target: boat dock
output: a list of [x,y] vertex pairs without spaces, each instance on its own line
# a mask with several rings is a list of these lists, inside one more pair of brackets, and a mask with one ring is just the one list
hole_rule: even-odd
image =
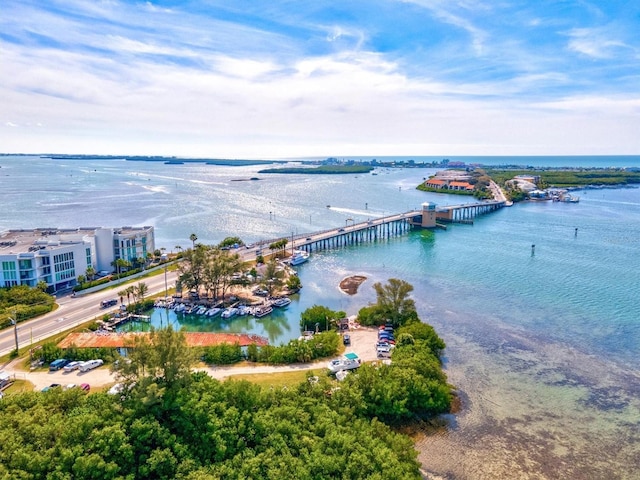
[[145,322],[150,322],[150,316],[144,315],[129,314],[122,316],[117,316],[113,318],[108,321],[103,321],[101,328],[104,330],[111,331],[115,330],[119,325],[126,323],[130,321]]

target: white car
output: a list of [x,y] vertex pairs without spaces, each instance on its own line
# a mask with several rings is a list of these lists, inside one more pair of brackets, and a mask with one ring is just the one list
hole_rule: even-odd
[[104,363],[102,359],[93,359],[95,360],[90,360],[83,363],[79,366],[79,370],[82,372],[86,372],[88,371],[96,368],[103,365],[103,363]]
[[80,366],[83,362],[77,361],[72,361],[63,367],[63,370],[66,372],[71,372],[79,368]]

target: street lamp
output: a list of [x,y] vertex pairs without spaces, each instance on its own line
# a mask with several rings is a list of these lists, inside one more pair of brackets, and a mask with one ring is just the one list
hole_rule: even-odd
[[167,275],[168,265],[165,264],[164,269],[165,290],[165,304],[166,308],[168,308],[167,306],[168,288],[167,279]]

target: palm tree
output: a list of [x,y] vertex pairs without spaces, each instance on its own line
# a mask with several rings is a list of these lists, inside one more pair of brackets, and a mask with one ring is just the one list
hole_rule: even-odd
[[179,252],[183,251],[182,250],[182,247],[180,245],[176,245],[174,248]]
[[141,303],[144,299],[145,295],[148,291],[148,286],[143,282],[139,282],[136,287],[134,287],[138,297]]
[[121,269],[130,265],[130,262],[121,258],[119,258],[115,260],[110,264],[116,268],[116,272],[119,276]]
[[130,299],[131,295],[134,295],[134,302],[135,300],[135,286],[131,285],[124,290],[125,294],[126,293],[128,301],[128,304],[130,304]]
[[118,290],[117,294],[120,298],[120,303],[123,304],[124,295],[128,297],[128,294],[127,289],[124,289],[119,291]]
[[88,266],[85,272],[85,276],[91,281],[94,277],[96,273],[95,269],[91,266],[92,265]]
[[192,242],[194,250],[195,248],[195,243],[198,238],[196,234],[194,233],[192,233],[189,238]]

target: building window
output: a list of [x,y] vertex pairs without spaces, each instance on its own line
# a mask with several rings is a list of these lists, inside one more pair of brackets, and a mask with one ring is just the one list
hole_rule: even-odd
[[[18,276],[16,270],[16,261],[3,261],[2,264],[3,277],[5,281],[5,286],[10,286],[17,285]],[[6,283],[9,281],[16,281],[11,283]]]

